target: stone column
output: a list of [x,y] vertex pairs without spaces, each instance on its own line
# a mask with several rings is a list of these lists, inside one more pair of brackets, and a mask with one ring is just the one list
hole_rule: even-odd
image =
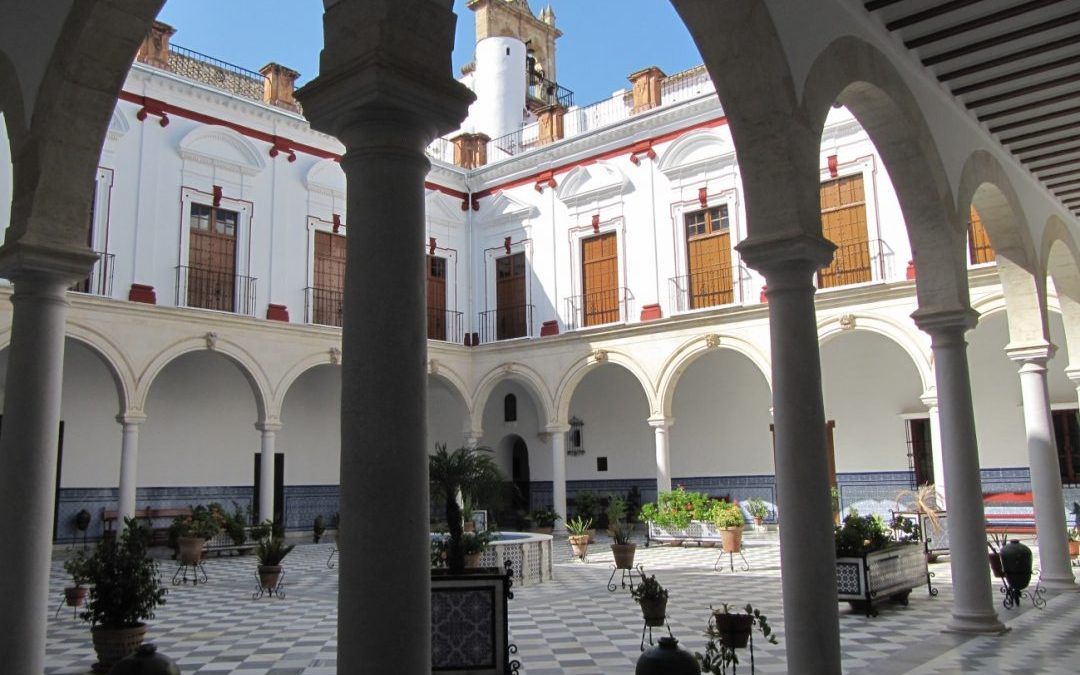
[[480,441],[483,436],[483,432],[479,430],[473,430],[464,432],[464,443],[465,447],[472,448],[478,447]]
[[944,510],[947,504],[946,489],[946,482],[942,451],[940,419],[936,389],[930,389],[920,397],[922,402],[927,406],[931,437],[933,468],[934,466],[934,483],[938,508]]
[[672,418],[652,417],[648,419],[649,425],[654,428],[656,461],[657,492],[671,491],[671,474],[670,451],[668,433],[671,426],[674,422]]
[[1054,346],[1047,344],[1026,347],[1007,348],[1006,352],[1010,359],[1020,364],[1019,371],[1036,523],[1042,584],[1053,590],[1077,590],[1068,554],[1065,515],[1062,505],[1062,486],[1048,393],[1046,362],[1053,356]]
[[567,515],[566,466],[565,466],[567,434],[571,428],[567,425],[549,425],[544,429],[551,437],[552,454],[553,510],[558,513],[561,519],[555,522],[555,534],[566,534],[565,519]]
[[777,494],[780,521],[781,567],[787,662],[797,664],[800,672],[838,675],[841,671],[840,641],[832,510],[825,433],[825,424],[814,298],[814,273],[829,261],[835,246],[820,237],[803,237],[752,244],[749,239],[738,247],[744,261],[764,275],[768,296],[772,371],[774,432]]
[[950,545],[950,562],[953,576],[954,598],[951,616],[946,623],[946,630],[967,633],[1000,633],[1007,630],[998,619],[994,607],[987,553],[979,461],[964,333],[976,324],[977,314],[968,308],[930,312],[918,310],[912,315],[918,327],[930,335],[935,365],[935,376],[940,414],[945,480],[949,489],[947,525]]
[[[455,18],[448,3],[428,0],[343,0],[327,4],[319,76],[296,93],[313,128],[337,137],[346,149],[340,165],[346,174],[349,223],[342,340],[340,547],[343,552],[339,569],[338,672],[359,675],[393,673],[416,675],[431,672],[428,456],[426,415],[427,365],[425,262],[425,178],[430,168],[424,149],[436,136],[457,129],[474,97],[453,78],[450,64]],[[374,541],[394,555],[364,555]]]
[[122,426],[122,440],[119,485],[118,515],[121,528],[126,518],[134,517],[136,508],[138,449],[139,428],[146,419],[145,415],[139,412],[129,412],[116,418]]
[[2,434],[0,438],[0,505],[10,517],[0,518],[0,541],[12,543],[0,581],[4,610],[0,614],[0,654],[4,654],[4,670],[13,673],[40,673],[44,671],[47,614],[51,603],[49,583],[64,350],[67,286],[88,274],[95,257],[87,251],[85,255],[70,254],[70,258],[11,242],[0,256],[0,274],[13,281],[11,338],[8,350]]
[[259,490],[259,502],[257,506],[258,522],[261,523],[274,518],[273,506],[274,502],[274,477],[276,434],[281,428],[281,424],[274,422],[259,422],[254,426],[260,433],[260,457]]

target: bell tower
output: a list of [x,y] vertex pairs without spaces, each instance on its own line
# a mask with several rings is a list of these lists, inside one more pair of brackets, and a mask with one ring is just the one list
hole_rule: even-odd
[[555,14],[549,5],[542,10],[539,16],[534,15],[527,0],[469,0],[467,7],[475,13],[475,28],[477,44],[489,37],[505,37],[516,38],[527,46],[529,63],[533,69],[529,73],[542,73],[542,77],[551,82],[557,81],[555,40],[563,35],[555,26]]

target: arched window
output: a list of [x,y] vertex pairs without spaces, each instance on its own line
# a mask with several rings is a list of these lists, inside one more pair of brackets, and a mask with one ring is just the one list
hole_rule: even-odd
[[513,422],[517,421],[517,405],[516,396],[513,394],[507,394],[504,399],[504,422]]

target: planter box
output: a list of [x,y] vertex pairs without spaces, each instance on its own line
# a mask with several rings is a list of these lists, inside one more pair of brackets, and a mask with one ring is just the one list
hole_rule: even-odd
[[837,557],[836,578],[839,600],[849,602],[852,606],[865,611],[868,617],[875,613],[874,603],[889,599],[906,603],[912,589],[923,584],[929,585],[929,573],[923,545],[918,543],[897,545],[857,557]]
[[508,622],[508,603],[512,581],[508,571],[498,568],[480,568],[470,573],[454,575],[445,570],[432,570],[431,586],[432,618],[431,633],[433,673],[457,673],[463,675],[499,675],[518,672],[519,664],[511,659],[511,651],[517,652],[509,643]]
[[685,529],[680,530],[663,528],[651,522],[648,523],[647,541],[646,546],[653,542],[664,543],[690,541],[699,545],[706,544],[721,544],[721,535],[722,529],[709,522],[701,521],[691,521],[690,525]]

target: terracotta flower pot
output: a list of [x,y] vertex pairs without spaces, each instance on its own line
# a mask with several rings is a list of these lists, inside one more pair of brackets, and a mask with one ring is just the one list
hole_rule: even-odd
[[1068,553],[1071,558],[1076,558],[1080,553],[1080,541],[1069,541],[1068,544]]
[[262,589],[271,590],[277,588],[282,572],[282,565],[259,565],[258,572]]
[[589,542],[589,537],[586,533],[582,535],[572,535],[568,537],[569,541],[573,550],[574,555],[583,561],[586,556]]
[[85,601],[88,589],[82,586],[76,586],[74,587],[66,587],[64,590],[66,607],[80,607]]
[[647,626],[652,627],[659,627],[663,626],[666,620],[666,612],[667,598],[642,598],[638,600],[641,607],[643,618]]
[[480,560],[482,553],[471,553],[464,555],[464,564],[465,568],[480,568]]
[[743,527],[726,527],[721,529],[721,538],[724,552],[737,553],[741,551]]
[[994,577],[999,578],[1004,578],[1004,573],[1001,566],[1001,561],[999,555],[994,552],[989,552],[988,557],[989,563]]
[[117,628],[108,628],[101,626],[97,626],[91,629],[93,644],[98,657],[98,662],[94,664],[93,669],[94,673],[108,673],[115,663],[135,652],[143,642],[147,627],[141,623],[133,627]]
[[714,615],[714,622],[722,642],[729,647],[737,649],[747,647],[753,625],[752,621],[753,617],[747,614],[732,614],[720,613]]
[[181,564],[193,565],[201,561],[205,539],[194,537],[180,537],[178,540],[178,553]]
[[626,544],[611,544],[611,548],[613,553],[615,564],[617,569],[633,569],[633,567],[636,551],[636,544],[630,543]]

